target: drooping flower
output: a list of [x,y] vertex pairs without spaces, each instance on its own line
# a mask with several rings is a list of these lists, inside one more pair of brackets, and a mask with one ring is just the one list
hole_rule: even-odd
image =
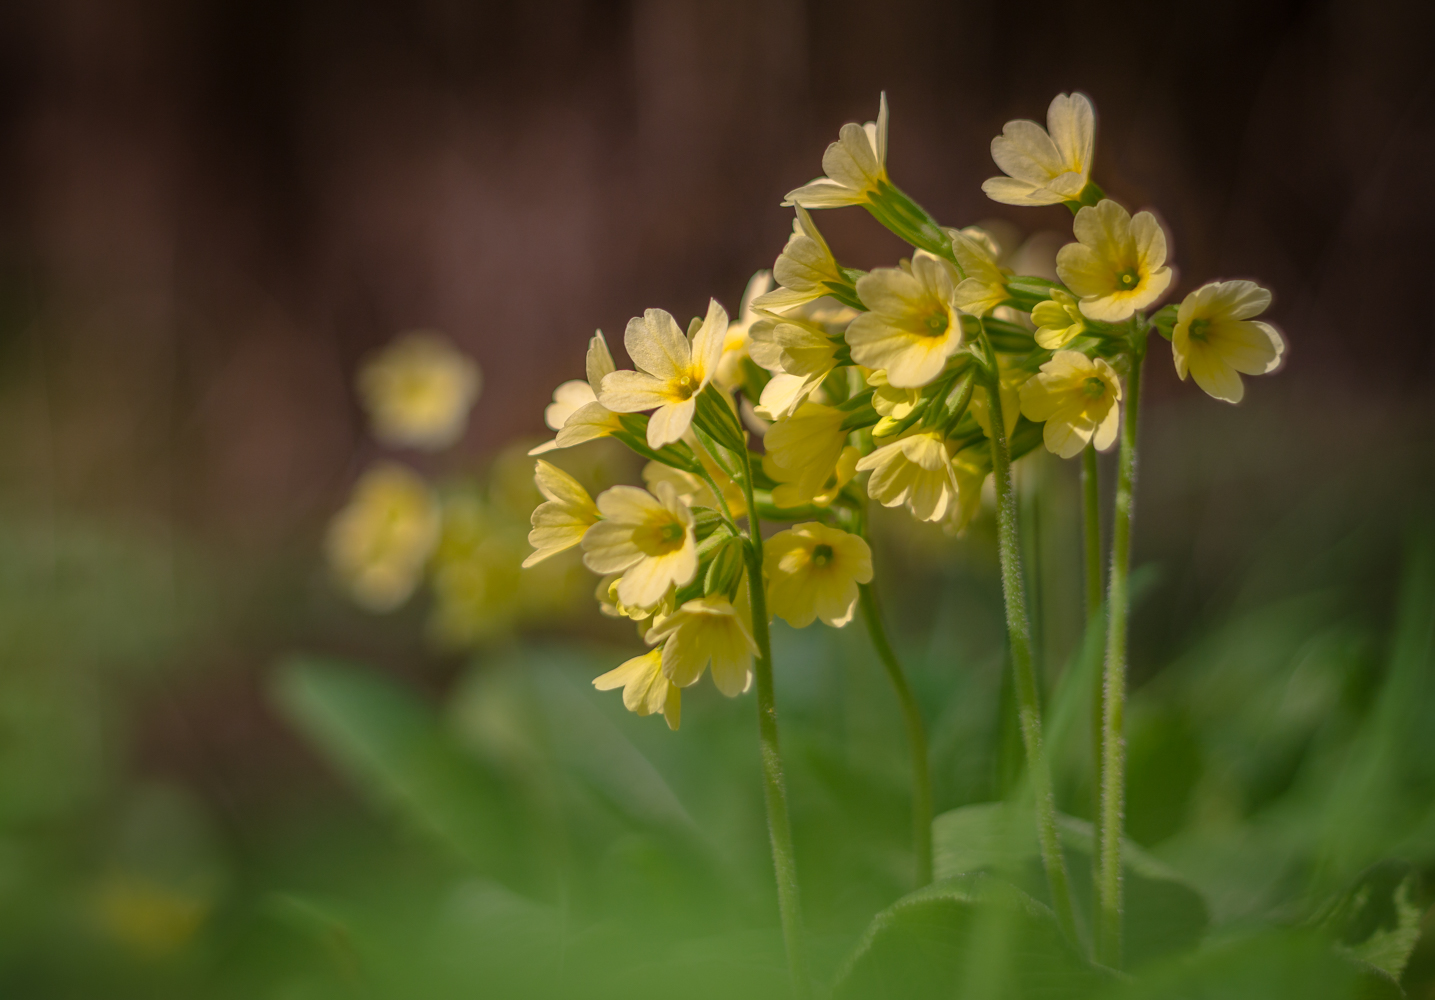
[[873,575],[870,547],[860,536],[815,522],[806,522],[777,533],[764,544],[764,573],[768,581],[768,607],[772,613],[798,628],[806,627],[818,618],[831,627],[841,627],[851,621],[856,609],[860,584],[870,583]]
[[656,613],[661,613],[662,603],[658,607],[658,611],[651,607],[631,606],[624,604],[617,594],[617,585],[622,576],[621,572],[603,576],[594,592],[595,599],[598,601],[601,613],[610,617],[624,617],[641,623]]
[[623,573],[616,590],[623,605],[652,609],[672,587],[686,585],[696,575],[698,564],[693,516],[669,482],[658,482],[653,493],[631,486],[616,486],[599,495],[596,504],[604,519],[593,525],[583,537],[584,563],[597,574]]
[[891,386],[887,379],[887,373],[881,369],[869,372],[865,381],[873,389],[872,406],[881,417],[889,416],[899,420],[909,415],[921,397],[919,388],[899,388]]
[[887,145],[888,113],[885,92],[881,98],[877,121],[859,125],[852,123],[845,124],[840,131],[838,140],[827,147],[822,160],[825,175],[788,193],[782,204],[813,209],[865,204],[880,185],[887,182],[885,163]]
[[655,625],[645,637],[649,643],[662,642],[662,672],[676,687],[688,687],[697,682],[710,662],[714,683],[725,696],[734,697],[748,689],[752,678],[752,658],[758,651],[746,620],[747,612],[740,594],[736,605],[721,595],[712,595],[687,601],[678,610]]
[[792,415],[774,422],[764,436],[764,468],[780,485],[773,490],[773,501],[780,506],[793,507],[812,502],[827,486],[836,469],[847,439],[847,432],[841,428],[845,416],[842,411],[809,400],[801,404]]
[[764,388],[759,402],[760,412],[772,419],[778,419],[793,412],[837,365],[843,330],[858,313],[849,307],[834,304],[829,300],[821,300],[799,306],[780,316],[768,314],[752,328],[752,359],[774,374]]
[[1082,207],[1074,220],[1074,232],[1079,242],[1062,246],[1057,257],[1057,271],[1062,283],[1080,299],[1080,312],[1089,319],[1113,323],[1126,320],[1137,310],[1153,304],[1165,293],[1174,276],[1166,265],[1167,245],[1165,234],[1152,212],[1139,212],[1134,218],[1117,202],[1105,198],[1095,206]]
[[1277,367],[1285,347],[1281,334],[1273,325],[1253,319],[1270,307],[1271,292],[1249,281],[1211,282],[1189,294],[1180,305],[1172,339],[1173,358],[1178,375],[1185,380],[1189,374],[1204,391],[1215,398],[1235,403],[1242,399],[1245,390],[1240,374],[1253,375],[1268,373]]
[[713,380],[727,392],[735,391],[743,381],[742,362],[748,357],[752,338],[751,333],[753,325],[763,318],[754,303],[772,288],[772,272],[763,270],[755,273],[746,287],[741,300],[738,319],[728,324]]
[[1121,386],[1115,370],[1102,358],[1091,359],[1077,351],[1060,351],[1049,361],[1021,388],[1021,409],[1029,420],[1045,423],[1043,438],[1048,450],[1063,458],[1075,457],[1091,441],[1098,450],[1106,450],[1115,442],[1120,420]]
[[918,520],[940,521],[956,498],[957,487],[945,442],[941,434],[934,431],[917,431],[875,450],[856,464],[857,471],[872,471],[867,488],[870,496],[889,508],[904,504]]
[[647,429],[647,444],[654,449],[679,441],[689,428],[695,408],[695,396],[714,378],[724,343],[728,321],[724,308],[711,299],[706,317],[689,339],[666,310],[651,309],[629,321],[625,334],[625,346],[638,371],[616,370],[604,378],[598,401],[617,414],[653,410]]
[[963,346],[963,330],[954,294],[958,278],[950,263],[920,249],[914,253],[910,268],[875,269],[857,281],[857,294],[870,311],[858,315],[847,328],[846,338],[854,361],[866,367],[886,369],[889,384],[899,388],[920,387],[939,376],[948,358]]
[[998,250],[990,236],[978,227],[968,227],[962,230],[948,229],[955,257],[966,277],[955,288],[954,299],[959,309],[976,316],[985,316],[1010,297],[1006,284],[1007,273],[997,264]]
[[[998,356],[998,380],[1005,435],[1009,441],[1021,414],[1019,389],[1031,376],[1029,371],[1013,366],[1002,365],[1002,357]],[[987,437],[992,438],[989,392],[985,384],[979,381],[974,387],[969,407],[969,411]]]
[[952,459],[952,467],[957,489],[958,502],[951,505],[944,529],[950,534],[958,534],[964,531],[981,507],[984,482],[991,471],[990,450],[984,445],[961,449]]
[[1007,176],[990,178],[981,185],[984,192],[995,201],[1007,204],[1029,206],[1049,205],[1077,199],[1088,182],[1094,156],[1095,112],[1090,100],[1082,93],[1058,94],[1048,109],[1048,129],[1044,130],[1035,122],[1023,119],[1006,122],[1002,135],[993,139],[991,146],[994,161]]
[[590,340],[586,358],[586,381],[572,380],[563,383],[554,391],[554,402],[545,409],[545,422],[558,433],[555,439],[531,449],[528,454],[534,456],[560,448],[565,448],[610,435],[621,428],[617,415],[597,401],[603,378],[616,369],[602,332],[598,330]]
[[780,313],[816,300],[847,284],[829,247],[809,214],[801,205],[797,205],[792,234],[775,264],[772,273],[780,287],[765,292],[754,301],[754,308]]
[[480,368],[439,334],[420,331],[401,337],[365,364],[358,375],[358,391],[371,419],[375,436],[384,444],[435,451],[453,444],[462,435],[470,409],[482,389]]
[[335,516],[328,529],[326,551],[332,571],[358,604],[373,612],[390,611],[405,602],[421,580],[425,566],[438,541],[441,522],[439,505],[425,481],[403,466],[387,462],[370,469],[357,481],[350,502]]
[[588,528],[600,519],[598,509],[584,488],[571,476],[546,461],[540,460],[536,463],[535,482],[546,500],[533,511],[528,542],[536,550],[523,561],[522,567],[526,568],[580,543]]
[[1047,350],[1059,350],[1084,332],[1086,328],[1085,321],[1076,299],[1062,289],[1051,289],[1051,299],[1037,303],[1030,314],[1033,323],[1037,324],[1035,338],[1038,345]]
[[596,678],[593,682],[595,688],[605,692],[622,686],[624,707],[642,717],[661,711],[670,729],[679,729],[681,710],[681,690],[665,676],[662,669],[663,653],[662,648],[655,648]]

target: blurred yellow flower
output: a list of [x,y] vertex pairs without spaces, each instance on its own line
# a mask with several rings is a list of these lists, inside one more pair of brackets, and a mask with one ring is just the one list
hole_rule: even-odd
[[1268,373],[1278,365],[1285,347],[1281,334],[1271,324],[1253,320],[1270,306],[1271,292],[1249,281],[1238,280],[1210,283],[1189,294],[1180,305],[1172,339],[1173,357],[1178,375],[1185,380],[1189,374],[1204,391],[1215,398],[1235,403],[1242,399],[1244,390],[1241,374],[1254,375]]
[[1165,293],[1174,276],[1166,265],[1167,245],[1165,234],[1152,212],[1139,212],[1134,218],[1117,202],[1105,198],[1095,206],[1082,207],[1074,220],[1074,232],[1079,242],[1062,246],[1057,257],[1057,272],[1063,284],[1080,299],[1080,311],[1089,319],[1107,322],[1120,322],[1155,302]]
[[920,249],[914,254],[909,268],[876,269],[857,280],[858,295],[870,311],[860,314],[848,327],[846,336],[853,360],[864,367],[886,370],[889,384],[900,389],[928,384],[941,373],[949,357],[963,347],[963,331],[955,296],[957,276],[950,263]]
[[793,507],[812,502],[824,489],[835,472],[849,434],[841,428],[845,415],[842,411],[809,400],[801,404],[792,415],[774,422],[765,435],[764,470],[780,484],[773,491],[773,502],[781,507]]
[[721,305],[710,299],[707,316],[688,339],[667,311],[649,308],[642,317],[630,320],[625,335],[625,346],[638,371],[621,370],[605,376],[599,401],[613,412],[624,413],[654,410],[647,426],[647,443],[654,449],[679,441],[689,428],[696,405],[694,397],[714,378],[726,335],[728,316]]
[[1050,300],[1038,303],[1031,312],[1031,320],[1038,326],[1034,336],[1039,347],[1048,350],[1059,350],[1086,330],[1085,322],[1076,299],[1062,289],[1052,289]]
[[[998,380],[1003,416],[1003,424],[1006,437],[1009,441],[1021,414],[1019,389],[1032,375],[1027,370],[1002,364],[1002,357],[998,356]],[[968,410],[987,437],[991,438],[989,394],[985,385],[979,381],[974,387]]]
[[[610,617],[625,617],[635,621],[641,622],[653,616],[655,612],[653,608],[636,607],[624,604],[618,596],[617,585],[622,576],[621,572],[603,576],[595,590],[595,597],[603,614]],[[659,614],[662,606],[660,603]]]
[[806,210],[798,204],[791,236],[774,266],[772,274],[781,287],[767,291],[754,301],[754,308],[780,313],[827,296],[834,286],[845,287],[847,283],[828,245]]
[[1002,135],[992,139],[991,148],[994,162],[1007,176],[990,178],[982,184],[983,191],[996,202],[1026,206],[1050,205],[1077,199],[1088,182],[1094,156],[1095,112],[1090,100],[1083,94],[1058,94],[1049,105],[1047,131],[1031,120],[1014,120],[1005,124]]
[[740,596],[736,605],[720,594],[689,600],[648,632],[646,640],[650,643],[662,642],[662,673],[678,687],[687,687],[698,682],[710,661],[714,683],[725,696],[734,697],[748,689],[752,678],[752,658],[757,649],[746,620],[747,611]]
[[887,182],[885,164],[889,113],[884,92],[881,97],[877,121],[859,125],[850,122],[841,128],[838,141],[830,144],[824,154],[822,162],[825,175],[788,193],[782,204],[812,209],[864,204],[879,186]]
[[661,711],[670,729],[675,730],[680,726],[681,703],[680,688],[663,674],[663,649],[655,648],[626,662],[592,681],[595,688],[604,691],[622,687],[624,707],[640,716],[645,716]]
[[331,520],[326,539],[326,551],[331,569],[356,602],[370,611],[383,612],[397,608],[414,592],[439,536],[440,522],[439,505],[424,480],[403,466],[385,462],[366,471],[356,484],[350,502]]
[[778,419],[791,413],[815,390],[836,366],[843,328],[858,314],[854,309],[839,305],[830,305],[828,300],[809,303],[795,308],[780,316],[770,314],[753,326],[751,354],[754,361],[774,374],[762,391],[758,411],[771,419]]
[[842,627],[852,620],[857,605],[859,584],[869,583],[873,575],[871,553],[867,542],[859,536],[815,522],[806,522],[777,533],[764,544],[764,573],[768,582],[768,607],[772,613],[798,628],[806,627],[818,618],[831,627]]
[[867,487],[869,495],[889,508],[905,504],[917,520],[940,521],[956,498],[957,485],[942,434],[934,431],[917,431],[877,449],[856,464],[857,471],[872,471]]
[[598,330],[590,340],[586,358],[586,380],[571,380],[563,383],[554,391],[554,401],[545,410],[545,423],[558,433],[555,439],[531,449],[527,454],[534,456],[560,448],[565,448],[610,435],[621,427],[618,417],[597,401],[603,378],[616,369],[602,332]]
[[158,958],[174,953],[191,941],[210,913],[212,903],[208,893],[200,894],[163,883],[151,877],[125,872],[117,872],[107,876],[97,889],[93,902],[96,917],[105,931],[116,940],[145,957]]
[[598,509],[584,488],[571,476],[542,459],[536,463],[535,482],[546,500],[533,511],[528,542],[536,550],[523,561],[522,568],[526,568],[578,544],[589,527],[600,519]]
[[748,358],[753,324],[762,318],[753,303],[772,287],[772,272],[764,270],[755,273],[748,283],[741,299],[738,319],[728,324],[713,380],[726,392],[732,392],[739,388],[743,380],[743,361]]
[[695,577],[698,566],[693,516],[669,482],[658,482],[653,493],[631,486],[615,486],[598,496],[597,506],[605,519],[592,526],[582,539],[585,565],[597,574],[622,573],[616,592],[625,606],[654,608],[671,587],[685,585]]
[[470,409],[481,391],[481,373],[476,364],[436,333],[416,332],[401,337],[366,363],[359,373],[358,388],[377,438],[387,445],[434,450],[452,445],[463,433]]
[[1060,351],[1021,388],[1021,409],[1029,420],[1045,423],[1043,441],[1049,451],[1063,458],[1075,457],[1091,441],[1100,451],[1109,448],[1115,441],[1119,426],[1122,391],[1116,372],[1103,358],[1091,359],[1076,351]]
[[989,451],[985,445],[962,449],[952,460],[952,467],[957,488],[958,502],[951,506],[944,528],[949,534],[958,534],[966,528],[981,508],[983,490],[986,479],[991,470]]
[[990,236],[978,227],[968,227],[962,230],[947,229],[956,259],[966,277],[957,285],[954,295],[955,304],[965,312],[978,316],[984,316],[999,306],[1010,297],[1006,285],[1007,272],[997,265],[998,248]]

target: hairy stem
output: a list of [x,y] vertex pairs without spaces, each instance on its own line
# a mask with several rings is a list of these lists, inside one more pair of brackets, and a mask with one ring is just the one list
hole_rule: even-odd
[[1131,362],[1124,398],[1107,603],[1107,638],[1103,677],[1101,796],[1099,817],[1100,855],[1097,889],[1098,906],[1097,959],[1113,968],[1119,968],[1122,960],[1122,896],[1121,841],[1125,791],[1123,721],[1126,683],[1129,604],[1129,577],[1141,377],[1147,334],[1139,325],[1133,335]]
[[984,330],[980,333],[988,362],[985,378],[988,397],[992,463],[997,498],[998,538],[1009,645],[1021,729],[1033,794],[1041,855],[1048,880],[1053,907],[1062,930],[1074,944],[1077,940],[1070,882],[1060,844],[1050,769],[1044,750],[1038,690],[1034,671],[1030,623],[1019,547],[1017,504],[1012,478],[1009,446],[1004,425],[996,359]]
[[[1097,455],[1094,445],[1089,444],[1083,451],[1081,472],[1085,585],[1086,634],[1091,637],[1101,629],[1104,614],[1103,601],[1104,586],[1101,559],[1100,491]],[[1099,816],[1101,805],[1102,734],[1104,705],[1103,678],[1100,671],[1092,671],[1093,683],[1091,724],[1093,755],[1093,815]],[[1095,843],[1091,860],[1093,884],[1099,879],[1101,851],[1101,826],[1095,824]],[[1099,902],[1093,899],[1093,905],[1099,907]]]
[[916,884],[919,889],[931,882],[933,870],[932,843],[932,796],[929,770],[927,741],[920,709],[901,666],[890,644],[872,585],[860,585],[860,607],[870,638],[887,672],[900,704],[907,731],[912,770],[912,815],[914,848],[916,859]]

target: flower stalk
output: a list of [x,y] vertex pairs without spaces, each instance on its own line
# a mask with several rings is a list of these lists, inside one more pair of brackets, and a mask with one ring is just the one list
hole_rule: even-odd
[[[1104,614],[1103,601],[1104,580],[1102,574],[1099,471],[1096,448],[1090,444],[1083,450],[1081,473],[1086,629],[1087,636],[1094,636],[1101,628]],[[1102,739],[1104,706],[1103,677],[1101,671],[1093,671],[1092,711],[1091,722],[1093,757],[1093,815],[1100,816],[1101,800]],[[1101,826],[1096,823],[1094,848],[1092,856],[1093,883],[1099,878],[1101,851]]]

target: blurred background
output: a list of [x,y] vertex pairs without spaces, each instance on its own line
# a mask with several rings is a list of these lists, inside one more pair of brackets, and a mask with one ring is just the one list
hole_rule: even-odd
[[[888,93],[893,178],[947,225],[1006,219],[1012,237],[1070,226],[1066,209],[1016,210],[985,200],[990,140],[1010,117],[1042,118],[1053,94],[1080,88],[1099,108],[1096,177],[1115,198],[1159,212],[1171,234],[1180,294],[1212,278],[1253,277],[1274,290],[1289,362],[1232,409],[1179,382],[1160,344],[1151,355],[1136,547],[1144,585],[1134,620],[1131,835],[1202,885],[1218,923],[1291,912],[1306,891],[1398,854],[1435,875],[1435,692],[1431,691],[1434,315],[1429,300],[1435,209],[1435,87],[1427,63],[1435,6],[1391,3],[999,4],[925,2],[304,0],[15,0],[0,9],[0,991],[19,996],[319,996],[376,996],[419,964],[461,992],[480,972],[423,950],[546,919],[555,892],[586,913],[668,913],[713,897],[684,855],[720,844],[758,889],[694,922],[693,940],[773,925],[748,701],[695,693],[679,734],[628,716],[586,681],[638,648],[630,633],[577,602],[434,643],[424,595],[387,617],[354,608],[323,566],[323,529],[378,456],[352,385],[361,361],[406,329],[439,329],[483,367],[486,385],[461,445],[440,456],[400,455],[426,476],[467,478],[520,528],[532,504],[522,450],[546,435],[541,412],[558,382],[581,376],[585,339],[655,305],[692,316],[715,294],[733,312],[749,276],[774,261],[792,225],[781,195],[812,177],[842,122],[870,120]],[[812,921],[836,960],[872,913],[905,891],[906,794],[899,720],[862,641],[817,630],[778,635],[802,857],[811,872]],[[938,810],[995,798],[1015,779],[991,530],[986,517],[957,543],[892,520],[880,538],[888,605],[932,728]],[[432,774],[412,788],[338,708],[403,701],[384,738],[432,724],[450,751],[496,774],[482,795],[557,839],[481,862]],[[1039,455],[1029,462],[1027,517],[1044,670],[1054,686],[1080,635],[1074,469]],[[820,217],[839,259],[862,268],[892,263],[902,247],[863,212]],[[561,739],[587,725],[613,744],[607,777],[564,770],[584,756]],[[1073,737],[1062,807],[1088,815],[1090,769]],[[278,667],[294,652],[370,665],[357,689],[326,667]],[[1435,950],[1425,948],[1407,974],[1411,995],[1435,998]],[[597,479],[637,481],[637,468],[605,453],[585,460]],[[549,884],[564,866],[601,875],[558,891]],[[405,938],[432,919],[448,929],[420,946]],[[705,836],[668,850],[672,824]],[[772,956],[769,934],[752,943],[755,969]]]

